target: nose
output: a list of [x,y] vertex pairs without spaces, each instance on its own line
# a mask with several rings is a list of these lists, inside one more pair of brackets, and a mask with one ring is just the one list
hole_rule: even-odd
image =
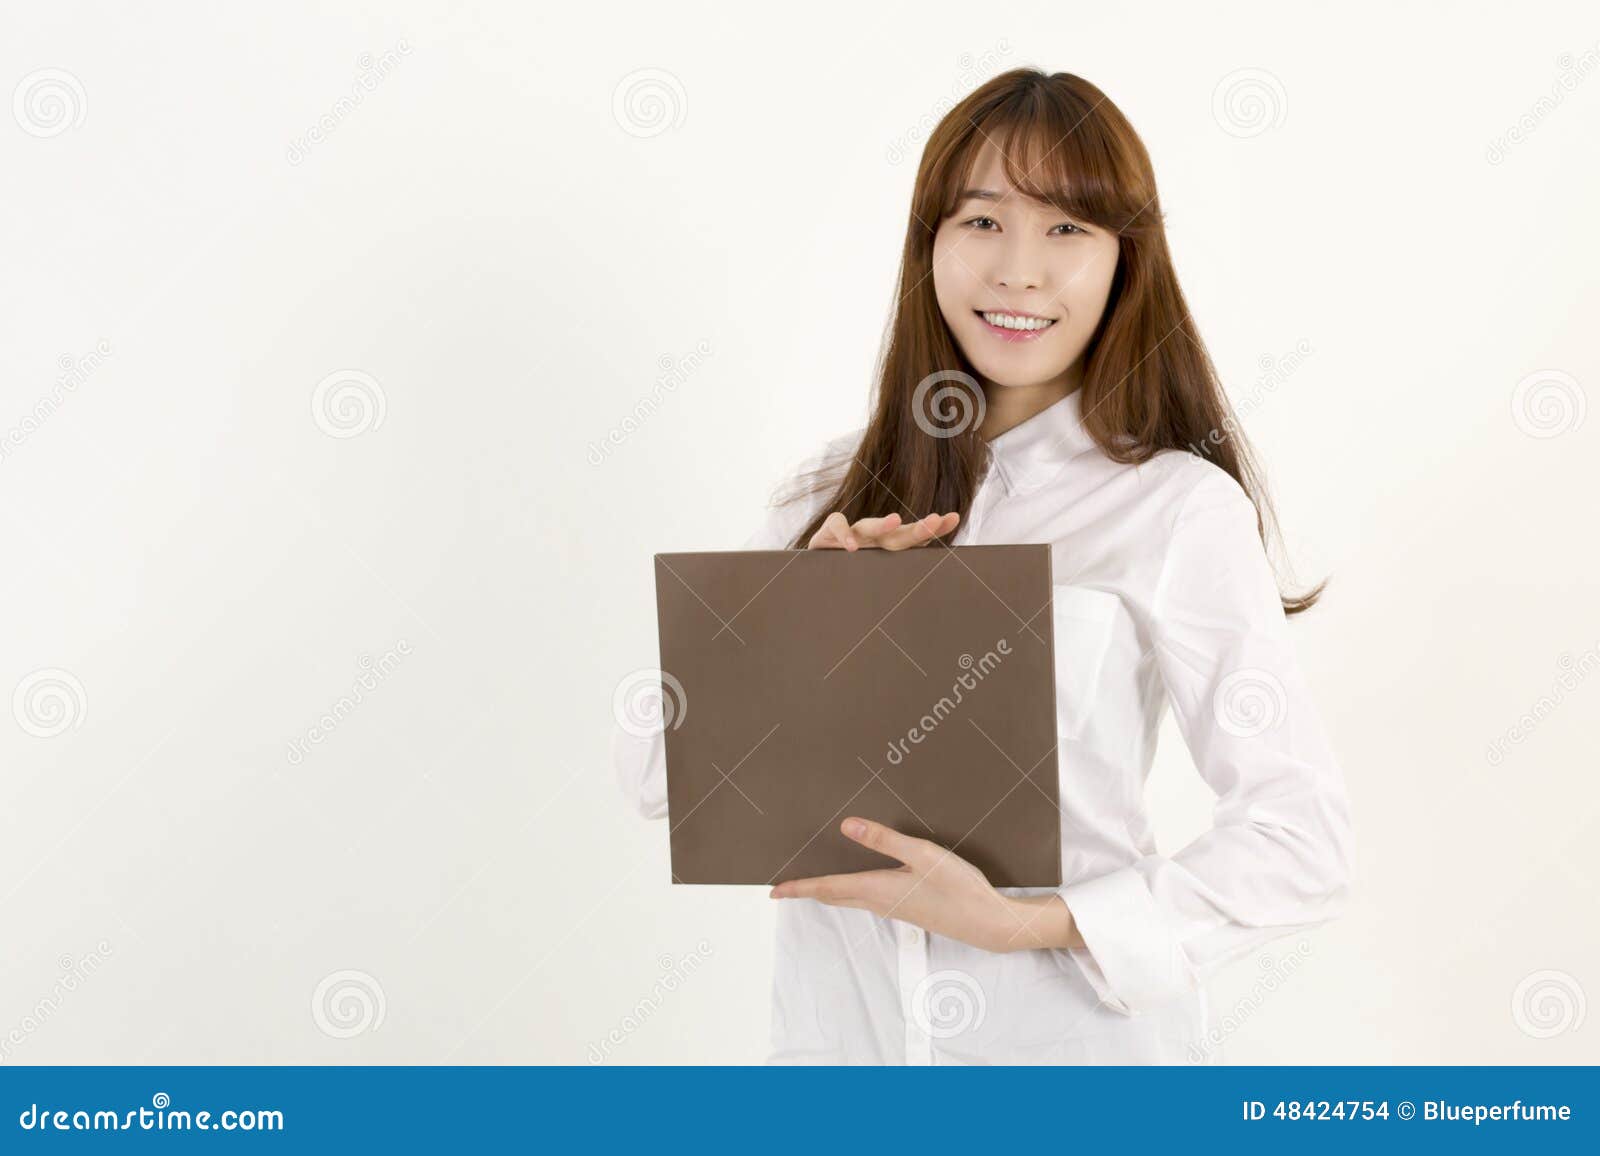
[[1022,236],[1014,236],[1001,252],[996,281],[996,288],[1016,291],[1040,288],[1044,280],[1042,255],[1030,239]]

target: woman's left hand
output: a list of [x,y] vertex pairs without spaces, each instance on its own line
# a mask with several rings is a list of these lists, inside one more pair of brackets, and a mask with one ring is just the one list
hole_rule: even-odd
[[[826,904],[867,909],[882,917],[892,917],[993,952],[1050,946],[1043,940],[1043,920],[1034,920],[1041,910],[1038,904],[999,894],[978,868],[935,842],[901,833],[878,822],[852,817],[840,824],[843,833],[861,844],[901,861],[901,867],[788,880],[772,888],[769,898],[812,898]],[[1060,904],[1054,896],[1045,896],[1049,901]]]

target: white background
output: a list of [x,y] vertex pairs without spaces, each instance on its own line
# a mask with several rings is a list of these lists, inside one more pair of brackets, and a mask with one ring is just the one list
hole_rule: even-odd
[[[1600,32],[1591,5],[1358,4],[1319,14],[1267,4],[1219,8],[817,4],[793,16],[706,5],[279,5],[249,13],[203,4],[13,6],[0,26],[1,219],[0,693],[67,675],[63,717],[0,709],[0,1034],[6,1062],[588,1062],[590,1045],[629,1022],[671,959],[708,947],[703,965],[610,1050],[611,1062],[761,1062],[766,1051],[773,906],[761,888],[670,888],[664,827],[627,812],[606,759],[614,687],[655,660],[652,552],[737,547],[787,466],[865,419],[870,370],[888,314],[919,142],[944,110],[991,73],[1023,64],[1085,75],[1122,107],[1150,149],[1184,292],[1268,472],[1300,579],[1334,578],[1322,605],[1296,622],[1300,652],[1350,782],[1359,833],[1357,895],[1349,916],[1311,936],[1303,965],[1227,1036],[1230,1062],[1600,1062],[1600,1027],[1579,1002],[1598,994],[1600,549],[1594,513],[1600,454],[1596,191]],[[1210,802],[1169,730],[1150,792],[1167,852],[1205,824]],[[373,660],[403,643],[410,653],[296,766],[285,756]],[[1496,766],[1486,754],[1587,653],[1589,670]],[[313,413],[318,382],[347,369],[370,375],[365,410]],[[1262,975],[1253,958],[1218,977],[1214,1003],[1224,1010]],[[18,106],[14,94],[45,69],[66,110]],[[590,452],[651,396],[656,411],[592,463]],[[1261,366],[1303,345],[1312,352],[1265,392]],[[32,416],[85,358],[93,364],[40,420]],[[665,105],[617,99],[642,73]],[[1242,77],[1257,106],[1218,103]],[[662,365],[694,364],[663,392]]]

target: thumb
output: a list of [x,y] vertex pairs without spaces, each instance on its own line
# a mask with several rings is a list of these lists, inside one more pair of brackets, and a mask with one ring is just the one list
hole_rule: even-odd
[[841,830],[846,836],[874,850],[912,866],[920,858],[927,841],[906,835],[878,822],[853,816],[842,821]]

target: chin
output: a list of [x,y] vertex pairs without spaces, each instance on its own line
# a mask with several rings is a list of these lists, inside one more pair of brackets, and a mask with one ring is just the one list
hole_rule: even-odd
[[1051,373],[1032,371],[1021,371],[1013,364],[1000,366],[988,365],[974,361],[974,366],[985,381],[1006,388],[1032,386],[1052,379]]

